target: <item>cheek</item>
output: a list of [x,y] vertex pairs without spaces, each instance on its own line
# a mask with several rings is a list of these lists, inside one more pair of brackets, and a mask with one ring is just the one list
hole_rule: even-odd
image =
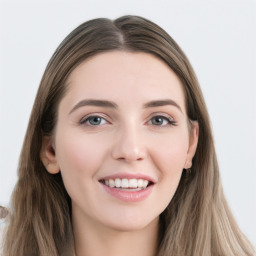
[[93,176],[99,167],[99,160],[101,156],[102,149],[101,144],[94,140],[89,137],[85,136],[81,133],[66,133],[62,135],[59,131],[59,138],[56,138],[56,155],[59,166],[62,173],[67,176],[72,176],[69,178],[82,178],[86,177]]
[[60,167],[61,175],[66,189],[73,202],[79,202],[79,200],[86,201],[86,195],[92,191],[94,182],[98,182],[94,178],[100,168],[100,164],[102,156],[103,149],[101,149],[99,144],[97,140],[96,141],[87,136],[80,132],[59,131],[58,136],[56,139],[56,156],[58,163]]
[[157,165],[159,170],[161,171],[162,175],[171,175],[171,174],[175,175],[176,172],[180,173],[183,169],[186,160],[189,144],[188,133],[184,128],[176,131],[165,135],[158,139],[154,144],[159,146],[155,147],[151,146],[151,157],[156,165]]
[[[189,145],[188,138],[188,134],[185,129],[178,129],[159,137],[151,141],[150,150],[150,158],[156,171],[158,174],[158,180],[156,188],[157,193],[154,199],[158,204],[160,210],[158,211],[163,212],[169,204],[173,197],[176,191],[179,184],[184,165],[186,161],[187,153]],[[161,199],[159,202],[159,197]]]
[[160,142],[159,147],[155,148],[153,153],[151,150],[151,158],[154,162],[154,166],[156,166],[158,173],[158,179],[159,177],[158,184],[159,184],[158,188],[161,195],[161,199],[162,211],[167,207],[172,199],[176,191],[179,184],[183,169],[186,161],[188,146],[188,142],[187,137],[182,134],[181,133],[179,137],[177,133],[176,136],[168,136]]

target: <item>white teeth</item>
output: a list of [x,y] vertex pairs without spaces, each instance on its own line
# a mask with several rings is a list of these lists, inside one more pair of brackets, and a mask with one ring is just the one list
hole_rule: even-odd
[[130,179],[129,182],[129,187],[132,188],[137,188],[137,179]]
[[149,182],[146,180],[144,180],[143,183],[143,188],[146,188],[147,187]]
[[121,183],[121,187],[124,188],[128,188],[129,187],[129,183],[128,179],[122,179]]
[[143,182],[144,180],[143,179],[139,179],[137,183],[137,186],[141,188],[143,187]]
[[118,188],[127,189],[144,189],[148,187],[149,181],[148,180],[140,179],[130,179],[122,178],[124,179],[116,178],[114,179],[112,179],[104,180],[104,184],[110,187],[114,188],[114,187]]
[[111,187],[115,187],[115,181],[112,179],[110,179],[109,182],[109,186]]
[[121,187],[121,182],[122,184],[121,179],[117,178],[116,178],[115,181],[115,185],[117,188]]

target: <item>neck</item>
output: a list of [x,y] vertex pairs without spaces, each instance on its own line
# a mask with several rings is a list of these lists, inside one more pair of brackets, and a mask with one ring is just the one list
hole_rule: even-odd
[[158,219],[155,220],[142,229],[125,231],[113,229],[105,226],[93,223],[93,221],[85,221],[82,224],[80,219],[78,222],[74,216],[73,220],[73,224],[75,244],[76,256],[97,256],[101,255],[108,256],[127,256],[129,255],[152,256],[156,255],[158,238]]

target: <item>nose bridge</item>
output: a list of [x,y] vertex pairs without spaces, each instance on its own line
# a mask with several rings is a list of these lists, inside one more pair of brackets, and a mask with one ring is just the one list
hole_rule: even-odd
[[128,162],[140,160],[144,159],[146,154],[146,151],[140,126],[133,120],[130,120],[125,123],[119,126],[114,143],[112,154],[113,158],[120,160],[124,160]]

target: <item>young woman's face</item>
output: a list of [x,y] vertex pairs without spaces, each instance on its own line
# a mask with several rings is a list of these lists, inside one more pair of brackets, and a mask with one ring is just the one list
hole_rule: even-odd
[[160,214],[170,202],[176,190],[180,180],[183,168],[189,168],[196,148],[198,131],[196,123],[190,130],[185,108],[185,101],[181,83],[173,71],[163,62],[157,58],[147,53],[134,53],[115,51],[100,54],[84,62],[72,72],[67,82],[68,90],[61,102],[58,111],[58,119],[54,137],[52,141],[55,152],[48,160],[56,167],[47,169],[52,173],[60,171],[67,191],[72,200],[72,216],[83,221],[120,230],[129,230],[140,229],[152,223],[156,223]]

